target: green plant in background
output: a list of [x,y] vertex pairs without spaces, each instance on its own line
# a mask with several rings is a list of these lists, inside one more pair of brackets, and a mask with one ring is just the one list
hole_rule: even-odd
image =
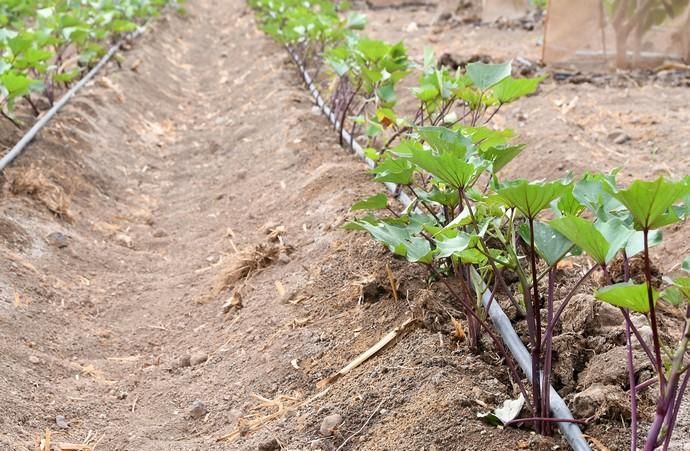
[[4,117],[19,125],[14,117],[14,107],[17,100],[23,98],[32,106],[35,116],[40,113],[33,96],[42,95],[52,104],[57,88],[66,87],[106,52],[104,46],[108,40],[136,29],[139,23],[156,14],[169,0],[120,0],[116,1],[88,0],[4,0],[0,5],[0,111]]

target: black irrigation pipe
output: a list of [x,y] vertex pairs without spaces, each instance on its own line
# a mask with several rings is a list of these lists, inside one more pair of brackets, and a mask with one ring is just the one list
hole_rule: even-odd
[[12,148],[9,152],[0,159],[0,171],[4,170],[28,145],[45,125],[75,96],[77,92],[87,84],[107,63],[121,48],[124,43],[140,36],[146,30],[144,25],[131,34],[119,40],[79,82],[72,87],[38,120]]
[[[532,360],[528,351],[514,329],[510,320],[497,302],[491,302],[492,293],[483,286],[482,304],[488,309],[488,314],[492,322],[500,334],[505,344],[525,374],[528,380],[532,380]],[[340,129],[344,143],[361,159],[372,169],[376,163],[366,157],[363,149],[343,127],[341,128],[337,116],[325,102],[311,77],[307,72],[299,56],[288,46],[284,46],[293,60],[316,103],[322,112],[329,120],[336,130]],[[574,451],[591,451],[590,446],[576,423],[558,422],[558,428]],[[550,401],[551,411],[554,417],[564,419],[575,419],[566,404],[551,385],[550,390]],[[398,199],[407,209],[412,203],[412,199],[404,193],[399,185],[391,183],[385,183],[386,187],[394,197]]]

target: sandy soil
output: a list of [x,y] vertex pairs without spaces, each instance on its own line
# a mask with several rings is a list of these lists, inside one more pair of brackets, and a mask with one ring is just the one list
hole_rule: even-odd
[[[559,439],[542,439],[520,429],[496,430],[475,419],[477,413],[491,409],[515,394],[496,354],[472,355],[451,335],[452,327],[438,307],[449,300],[441,287],[427,285],[424,273],[398,261],[367,238],[341,229],[353,200],[378,192],[362,164],[340,149],[325,120],[314,109],[284,51],[257,31],[252,14],[242,1],[199,0],[188,4],[189,14],[161,19],[126,55],[121,69],[113,65],[64,110],[4,175],[0,207],[0,419],[0,450],[31,450],[49,428],[54,442],[90,443],[100,450],[271,450],[276,449],[457,450],[564,449]],[[653,172],[689,173],[687,89],[650,85],[635,89],[548,84],[538,95],[503,114],[498,121],[518,129],[530,148],[510,175],[558,176],[566,169],[625,165],[625,177]],[[501,31],[495,45],[480,36],[487,30],[467,25],[445,31],[437,52],[486,53],[499,58],[533,54],[537,32]],[[412,15],[421,27],[436,15],[436,9],[387,9],[370,11],[370,34],[404,39],[418,56],[431,34],[403,32]],[[411,316],[416,322],[381,354],[325,388],[316,385]],[[618,420],[603,420],[586,432],[621,450],[626,433]],[[690,249],[686,231],[678,230],[658,263],[663,270]],[[345,421],[329,437],[318,432],[325,417],[337,414]],[[0,144],[10,146],[20,133],[0,121]],[[621,146],[607,142],[609,130],[621,128],[632,138]],[[394,293],[389,281],[387,266],[398,284]],[[603,343],[602,355],[613,348]]]

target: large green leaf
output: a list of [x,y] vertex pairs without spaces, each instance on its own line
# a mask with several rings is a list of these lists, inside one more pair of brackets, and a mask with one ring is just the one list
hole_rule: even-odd
[[511,207],[516,208],[523,214],[529,218],[534,218],[554,200],[560,196],[565,190],[568,187],[560,182],[531,182],[521,179],[505,183],[502,187],[497,190],[499,196]]
[[377,210],[386,208],[388,203],[388,198],[385,194],[381,193],[376,195],[375,195],[357,202],[352,205],[351,211],[362,210]]
[[624,224],[620,219],[613,218],[605,222],[599,221],[595,224],[595,228],[601,233],[608,243],[609,248],[606,257],[606,263],[612,261],[619,251],[625,247],[635,231]]
[[462,232],[458,232],[456,236],[441,240],[439,239],[435,240],[439,252],[436,256],[443,258],[458,254],[473,246],[476,240],[475,236]]
[[511,75],[511,63],[493,64],[489,64],[478,62],[467,64],[466,72],[469,78],[476,87],[482,91],[485,91]]
[[684,180],[676,182],[668,181],[664,177],[660,177],[656,180],[651,182],[637,180],[630,184],[627,189],[621,190],[614,194],[615,198],[625,205],[632,215],[637,230],[647,230],[659,228],[677,221],[679,217],[670,209],[674,203],[690,192],[690,183]]
[[[601,288],[596,292],[595,297],[600,300],[619,307],[642,313],[648,313],[650,309],[646,284],[619,283]],[[659,294],[656,290],[652,290],[654,304],[658,300]]]
[[411,148],[412,156],[410,160],[416,165],[456,189],[464,189],[473,184],[484,168],[483,164],[476,164],[472,161],[468,161],[458,157],[454,151],[445,151],[438,153],[418,148]]
[[414,262],[430,263],[433,259],[433,252],[427,240],[413,235],[413,229],[404,225],[396,225],[383,222],[372,223],[365,221],[357,221],[357,224],[370,233],[375,240],[380,242],[386,246],[394,254],[406,257],[409,261]]
[[[625,247],[626,256],[629,258],[636,255],[644,250],[644,233],[641,231],[635,231],[630,237]],[[650,248],[661,244],[662,240],[662,232],[659,230],[653,230],[648,232],[648,244]]]
[[[549,266],[553,265],[563,258],[573,246],[572,242],[562,234],[557,231],[548,225],[539,221],[534,221],[534,239],[538,254],[546,261]],[[525,242],[530,243],[530,233],[528,224],[523,224],[520,228],[520,235]]]
[[418,127],[417,132],[421,138],[428,143],[430,147],[438,153],[450,153],[459,159],[465,159],[469,151],[473,149],[472,141],[461,134],[444,127],[428,126],[430,127]]
[[534,78],[524,78],[518,79],[508,76],[494,86],[492,90],[497,100],[501,103],[510,103],[524,96],[532,94],[536,91],[540,83],[544,80],[545,76]]
[[583,180],[576,182],[573,188],[572,194],[576,200],[593,212],[600,220],[606,221],[612,216],[612,212],[618,211],[624,207],[618,200],[614,198],[612,193],[614,189],[608,177],[602,174],[589,174]]
[[374,176],[374,180],[380,182],[388,182],[406,185],[411,183],[413,173],[414,169],[408,160],[402,158],[394,159],[390,155],[379,163],[371,172]]
[[550,222],[551,227],[566,237],[582,249],[599,264],[605,264],[608,262],[607,258],[609,255],[609,244],[606,239],[598,229],[589,221],[578,217],[570,216],[566,216],[556,219]]
[[492,162],[492,168],[494,173],[498,172],[508,164],[524,150],[525,146],[523,145],[517,145],[513,146],[508,146],[492,147],[480,152],[480,153],[483,158]]

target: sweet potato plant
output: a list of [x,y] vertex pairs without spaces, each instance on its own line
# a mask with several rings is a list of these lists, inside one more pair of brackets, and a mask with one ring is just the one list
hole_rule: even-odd
[[[335,80],[330,102],[341,132],[349,116],[352,120],[352,133],[361,124],[369,147],[365,153],[376,165],[371,171],[374,180],[405,191],[413,201],[400,211],[382,193],[355,203],[351,210],[370,212],[350,222],[346,228],[366,232],[400,258],[428,268],[431,278],[444,285],[464,314],[470,349],[481,352],[482,338],[487,336],[505,363],[511,377],[521,391],[529,412],[529,417],[506,422],[528,424],[541,434],[550,434],[554,424],[563,421],[583,421],[552,418],[549,394],[553,363],[552,336],[567,305],[597,271],[603,276],[594,297],[621,309],[626,333],[631,407],[631,450],[638,449],[638,390],[651,389],[649,381],[640,385],[636,378],[632,348],[639,342],[656,373],[656,413],[644,443],[644,449],[668,448],[681,402],[690,378],[690,275],[665,279],[661,290],[652,278],[651,248],[661,242],[661,230],[690,217],[690,176],[675,181],[661,177],[653,181],[637,180],[623,187],[616,180],[616,173],[588,173],[580,177],[551,180],[502,180],[499,172],[522,152],[524,146],[511,143],[513,131],[490,128],[491,118],[505,105],[535,92],[543,79],[513,79],[510,64],[468,64],[465,70],[452,72],[437,65],[430,51],[425,54],[418,85],[412,91],[420,105],[413,117],[407,118],[396,111],[396,84],[415,68],[402,43],[390,44],[358,35],[366,20],[358,13],[341,16],[348,4],[316,0],[252,0],[265,30],[298,54],[318,75],[322,56]],[[492,302],[501,302],[514,308],[516,321],[525,323],[525,340],[532,357],[532,376],[529,389],[486,315]],[[564,296],[557,296],[558,263],[572,256],[588,259],[590,267]],[[659,331],[658,302],[667,302],[685,324],[674,342],[664,342]],[[644,282],[631,282],[629,261],[635,256],[644,262]],[[644,315],[652,331],[652,342],[645,342],[631,315]],[[613,280],[610,270],[613,261],[623,262],[623,280]],[[681,265],[682,271],[690,273],[690,256]]]
[[68,0],[3,0],[0,4],[0,113],[7,119],[18,125],[14,116],[14,104],[19,98],[26,100],[37,116],[40,112],[33,96],[43,95],[51,105],[57,89],[66,87],[76,79],[105,53],[108,40],[136,29],[138,23],[158,13],[169,0],[127,0],[111,1],[89,0],[80,1]]

